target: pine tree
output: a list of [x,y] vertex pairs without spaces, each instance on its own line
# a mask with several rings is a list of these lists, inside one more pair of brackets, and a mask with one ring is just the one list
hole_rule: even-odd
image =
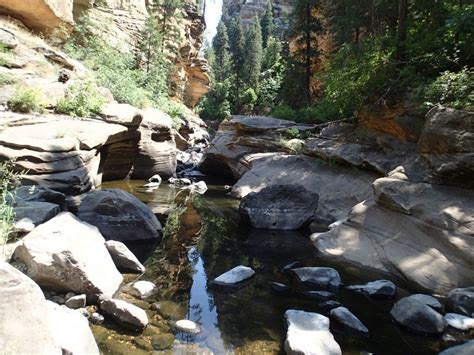
[[253,23],[246,31],[245,34],[245,43],[244,54],[245,58],[244,67],[245,68],[244,75],[244,82],[246,86],[252,88],[256,91],[258,87],[259,77],[261,70],[262,59],[263,55],[262,40],[262,36],[260,24],[256,17]]
[[180,34],[178,25],[180,17],[182,17],[180,11],[178,11],[183,5],[184,0],[153,0],[149,5],[149,9],[152,16],[156,17],[157,20],[160,25],[160,31],[162,35],[161,42],[161,51],[163,52],[165,49],[166,42],[167,43],[178,40]]
[[240,112],[240,102],[242,87],[242,82],[244,75],[245,55],[244,51],[245,43],[240,18],[236,19],[230,19],[228,26],[228,31],[230,50],[231,55],[233,83],[232,90],[234,99],[233,106],[234,112]]
[[272,0],[268,0],[265,12],[260,22],[262,34],[262,40],[263,48],[266,48],[268,43],[269,38],[274,36],[275,26],[273,20],[273,7],[271,1]]
[[212,46],[214,54],[214,64],[212,70],[213,70],[214,78],[216,82],[224,82],[227,78],[229,74],[230,66],[229,41],[226,26],[222,19],[218,24],[216,36],[214,37]]

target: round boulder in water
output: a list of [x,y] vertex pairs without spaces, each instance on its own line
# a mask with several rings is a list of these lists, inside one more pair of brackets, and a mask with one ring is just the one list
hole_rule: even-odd
[[160,239],[162,227],[160,223],[149,207],[132,195],[124,191],[116,189],[107,189],[88,193],[79,208],[78,218],[97,227],[106,240],[115,240],[125,242],[132,241],[155,240]]
[[254,228],[293,230],[301,228],[307,225],[312,221],[318,205],[319,196],[299,185],[276,185],[265,188],[258,192],[254,192],[250,193],[243,198],[239,207],[239,211],[242,217],[249,222]]

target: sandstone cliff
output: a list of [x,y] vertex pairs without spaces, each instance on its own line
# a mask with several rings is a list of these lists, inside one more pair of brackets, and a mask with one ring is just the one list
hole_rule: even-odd
[[[74,20],[78,19],[82,14],[86,13],[96,20],[108,24],[106,32],[102,34],[110,39],[110,43],[128,51],[133,51],[139,38],[139,34],[148,15],[146,0],[32,0],[24,2],[9,0],[0,0],[0,14],[11,16],[20,20],[31,29],[49,35],[61,26],[66,27],[74,26]],[[198,9],[197,1],[191,0],[181,9],[181,15],[177,24],[180,32],[178,43],[171,44],[178,49],[169,59],[174,66],[170,95],[190,107],[194,107],[200,99],[209,89],[209,80],[207,62],[198,56],[202,43],[202,37],[205,27],[204,20]]]

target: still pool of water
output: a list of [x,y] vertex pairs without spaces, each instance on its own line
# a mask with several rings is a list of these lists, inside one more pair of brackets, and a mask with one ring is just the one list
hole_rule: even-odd
[[[203,331],[197,335],[174,333],[175,339],[171,348],[159,352],[169,354],[277,354],[284,353],[285,330],[283,316],[286,309],[299,309],[326,314],[323,310],[318,308],[318,301],[303,298],[297,295],[281,296],[271,289],[268,282],[277,281],[292,285],[295,291],[299,286],[279,270],[285,265],[298,260],[307,266],[329,266],[338,269],[345,285],[362,283],[388,277],[378,273],[321,258],[317,255],[308,238],[310,232],[256,230],[247,227],[241,222],[237,212],[238,201],[230,197],[222,186],[212,185],[205,195],[191,194],[187,191],[177,190],[164,184],[154,191],[144,189],[141,181],[122,181],[104,184],[101,188],[119,188],[130,192],[149,205],[163,219],[168,215],[163,241],[158,247],[146,245],[130,246],[145,262],[147,270],[142,279],[153,281],[158,287],[158,293],[147,302],[135,301],[139,306],[146,309],[156,333],[166,338],[172,332],[172,321],[182,317],[197,322]],[[413,335],[395,325],[391,320],[389,312],[395,300],[386,301],[374,300],[342,290],[334,298],[351,310],[370,329],[370,337],[366,339],[348,334],[335,324],[331,324],[331,329],[344,354],[359,354],[366,352],[377,354],[436,354],[443,346],[440,339]],[[126,333],[107,323],[102,326],[92,328],[103,353],[117,353],[132,354],[152,351],[154,339],[150,329],[146,335]],[[222,273],[238,265],[245,265],[253,268],[257,273],[246,286],[234,292],[224,292],[210,286],[210,281]],[[415,291],[400,281],[392,279],[398,286],[398,299]],[[155,312],[148,308],[153,301],[161,304],[161,311]]]

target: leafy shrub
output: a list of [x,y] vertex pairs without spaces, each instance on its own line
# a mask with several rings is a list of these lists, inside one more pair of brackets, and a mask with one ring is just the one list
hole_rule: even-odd
[[255,89],[249,88],[247,88],[242,94],[241,98],[242,112],[245,114],[250,114],[253,112],[255,105],[257,102],[257,95],[254,90]]
[[270,113],[271,116],[276,118],[288,120],[295,121],[297,117],[297,113],[294,109],[287,105],[280,105],[273,108]]
[[222,83],[216,83],[207,94],[203,98],[200,102],[197,108],[197,111],[203,119],[208,120],[215,120],[222,121],[229,118],[231,115],[231,106],[229,100],[229,95],[230,85],[229,81],[225,81]]
[[436,103],[440,103],[446,106],[459,109],[474,109],[474,69],[465,67],[462,70],[456,73],[449,71],[444,72],[430,84],[425,87],[422,87],[422,95],[426,105],[430,106]]
[[23,85],[19,85],[16,89],[14,96],[8,101],[8,105],[9,109],[16,112],[27,113],[36,112],[40,113],[44,111],[45,106],[42,93],[39,89],[35,88],[30,88]]
[[158,99],[155,105],[164,112],[168,114],[172,119],[173,123],[173,127],[175,130],[179,130],[182,124],[182,118],[186,117],[187,112],[187,108],[183,104],[174,101],[163,97]]
[[11,160],[0,163],[0,245],[6,243],[8,240],[9,235],[12,230],[15,216],[13,208],[8,202],[12,200],[12,196],[10,189],[14,187],[18,181],[18,174],[14,172],[14,162]]
[[0,86],[11,85],[16,83],[17,81],[17,80],[14,76],[6,74],[0,73]]
[[98,113],[106,101],[101,95],[96,85],[93,81],[87,80],[89,81],[79,82],[75,83],[68,87],[65,97],[60,99],[57,104],[55,110],[58,113],[66,114],[79,117],[88,117]]

